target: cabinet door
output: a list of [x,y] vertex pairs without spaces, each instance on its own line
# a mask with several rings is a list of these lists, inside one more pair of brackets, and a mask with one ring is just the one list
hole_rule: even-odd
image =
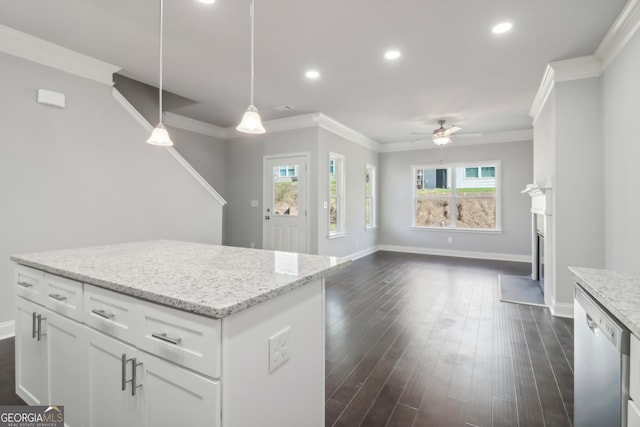
[[630,398],[637,402],[640,401],[640,342],[635,335],[631,334],[630,339],[630,379],[629,390]]
[[[138,351],[132,347],[87,327],[87,349],[86,353],[88,394],[89,427],[137,427],[141,425],[140,418],[140,393],[133,396],[131,390],[132,382],[125,383],[125,390],[122,389],[123,365],[122,355],[125,354],[126,359],[135,358]],[[125,379],[129,381],[132,377],[132,362],[125,362]]]
[[220,383],[206,378],[185,369],[179,366],[141,351],[140,358],[143,363],[141,367],[143,372],[143,385],[141,393],[144,397],[143,410],[144,426],[151,427],[197,426],[218,427],[221,423],[220,400]]
[[16,297],[17,307],[15,345],[15,355],[16,393],[27,403],[31,405],[48,405],[47,374],[47,355],[46,334],[37,340],[37,322],[35,316],[42,313],[45,309],[22,298]]
[[628,414],[627,427],[640,427],[640,412],[633,401],[629,399],[628,404]]
[[65,405],[65,425],[69,427],[82,427],[88,425],[85,417],[86,407],[86,387],[84,357],[86,332],[83,325],[47,310],[46,319],[43,323],[46,333],[48,364],[49,404]]

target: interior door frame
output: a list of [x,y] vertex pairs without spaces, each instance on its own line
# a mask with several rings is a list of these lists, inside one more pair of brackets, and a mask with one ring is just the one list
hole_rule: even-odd
[[306,182],[304,189],[306,197],[305,218],[305,253],[309,253],[311,231],[309,217],[310,219],[310,187],[311,166],[310,161],[310,152],[305,152],[284,153],[276,154],[263,155],[263,170],[262,174],[263,180],[263,192],[261,217],[262,221],[262,248],[264,249],[267,236],[266,223],[265,214],[266,216],[267,196],[267,185],[272,184],[264,179],[267,171],[267,161],[281,158],[298,157],[304,157],[306,165]]

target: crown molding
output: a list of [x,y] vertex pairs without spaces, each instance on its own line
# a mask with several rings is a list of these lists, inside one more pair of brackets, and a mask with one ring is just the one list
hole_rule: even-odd
[[352,129],[321,113],[319,113],[318,122],[319,127],[327,130],[350,141],[365,147],[371,150],[379,152],[382,150],[382,144]]
[[555,83],[597,77],[602,73],[603,69],[602,59],[595,55],[586,56],[553,62],[547,65],[540,85],[531,107],[529,114],[535,124],[542,110],[553,90]]
[[625,6],[622,11],[605,36],[594,54],[602,59],[603,70],[607,68],[630,40],[640,27],[640,0],[630,0]]
[[104,84],[113,86],[113,74],[119,71],[120,67],[107,63],[22,32],[0,24],[0,52],[2,52],[47,66]]
[[[493,133],[467,139],[462,143],[453,142],[451,146],[464,146],[484,144],[512,142],[533,141],[533,129],[519,130]],[[394,143],[381,144],[379,152],[384,153],[421,150],[430,149],[436,149],[440,147],[435,144],[434,145],[430,138],[413,142],[409,141]]]
[[[327,130],[352,142],[358,144],[375,151],[381,151],[381,144],[374,140],[344,125],[322,113],[309,113],[305,114],[267,121],[263,122],[265,129],[268,133],[273,133],[308,128],[318,127]],[[227,138],[236,138],[245,135],[232,128],[226,128],[226,132]]]
[[[227,203],[225,199],[193,168],[187,160],[172,147],[164,147],[169,154],[218,202],[223,206]],[[116,88],[112,88],[112,94],[115,100],[142,126],[150,133],[152,131],[153,127],[138,111]]]
[[227,132],[224,128],[184,116],[169,112],[163,112],[163,120],[164,124],[177,128],[220,139],[225,139],[227,136]]

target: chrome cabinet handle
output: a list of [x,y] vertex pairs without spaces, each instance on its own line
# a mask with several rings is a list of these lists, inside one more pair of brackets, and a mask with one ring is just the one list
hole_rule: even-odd
[[36,325],[36,320],[37,316],[36,312],[33,312],[32,315],[32,339],[35,339],[36,337],[37,332]]
[[128,381],[126,379],[126,366],[127,360],[126,353],[123,353],[121,357],[121,385],[122,391],[126,391],[126,385]]
[[174,345],[178,345],[181,341],[181,338],[177,337],[176,338],[170,337],[165,333],[152,333],[151,335],[152,337]]
[[49,294],[48,296],[53,299],[57,300],[58,301],[64,301],[68,299],[67,297],[59,294]]
[[32,287],[33,285],[32,283],[21,281],[20,280],[17,284],[23,287],[28,288]]
[[92,309],[91,311],[92,313],[97,315],[106,319],[112,319],[116,316],[112,313],[109,313],[104,310]]
[[[136,389],[143,386],[140,384],[136,384],[137,380],[137,367],[143,364],[141,363],[137,363],[136,357],[128,359],[126,353],[123,353],[121,357],[121,366],[122,370],[121,377],[121,385],[122,391],[126,391],[126,384],[130,382],[132,383],[132,388],[131,395],[134,396],[136,395]],[[126,364],[131,361],[132,363],[132,378],[128,380],[126,378]]]
[[42,317],[41,313],[40,315],[39,313],[37,316],[37,341],[40,341],[42,336],[44,336],[47,334],[43,334],[42,331],[42,320],[46,320],[46,317]]

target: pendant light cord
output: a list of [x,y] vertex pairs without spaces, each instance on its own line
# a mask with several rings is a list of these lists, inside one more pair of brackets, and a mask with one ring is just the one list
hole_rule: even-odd
[[251,28],[251,86],[250,101],[250,105],[254,105],[254,0],[250,0],[250,6]]
[[160,62],[159,71],[159,123],[162,124],[162,116],[163,80],[163,28],[164,6],[164,1],[160,0],[160,33],[159,56],[159,64]]

